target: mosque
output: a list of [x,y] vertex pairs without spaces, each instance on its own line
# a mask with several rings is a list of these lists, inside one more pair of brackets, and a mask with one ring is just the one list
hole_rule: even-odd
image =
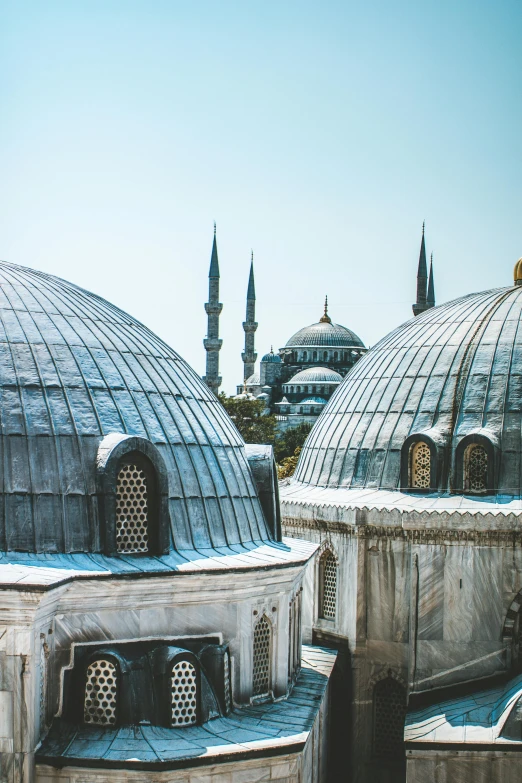
[[271,446],[246,446],[218,399],[179,355],[133,317],[95,295],[55,277],[8,263],[0,262],[0,439],[2,462],[0,505],[0,778],[3,783],[130,783],[256,783],[327,783],[329,684],[337,653],[302,643],[302,589],[306,569],[318,545],[282,536],[276,473]]
[[522,258],[515,267],[513,285],[466,295],[438,307],[428,307],[425,276],[420,275],[414,318],[399,326],[364,354],[344,380],[314,426],[304,446],[294,476],[280,487],[283,532],[319,546],[305,577],[303,597],[303,639],[340,650],[347,661],[349,727],[346,736],[346,762],[352,783],[519,783],[522,774]]

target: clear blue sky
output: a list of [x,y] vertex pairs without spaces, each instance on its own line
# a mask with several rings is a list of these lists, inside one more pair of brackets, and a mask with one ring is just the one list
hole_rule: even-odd
[[353,329],[370,345],[411,314],[422,219],[426,220],[427,249],[435,254],[437,301],[442,302],[467,292],[510,284],[515,260],[522,255],[522,5],[520,1],[358,2],[154,0],[0,0],[0,258],[57,274],[99,293],[139,318],[169,342],[201,373],[204,369],[205,312],[213,220],[217,220],[223,308],[221,365],[227,392],[241,381],[242,321],[251,247],[255,253],[259,354],[282,345],[295,330],[319,318],[325,292],[330,296],[332,319]]

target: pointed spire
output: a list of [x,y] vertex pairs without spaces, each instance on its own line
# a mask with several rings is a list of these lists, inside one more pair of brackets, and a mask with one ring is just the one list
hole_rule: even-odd
[[320,323],[331,323],[331,319],[328,314],[328,298],[326,294],[324,308],[324,313],[322,317],[320,319]]
[[247,293],[247,300],[256,300],[255,287],[254,277],[253,258],[253,251],[251,251],[251,261],[249,279]]
[[428,285],[427,300],[427,304],[429,308],[434,307],[435,305],[434,277],[433,276],[433,253],[431,253],[430,265],[429,280]]
[[209,278],[220,278],[217,246],[216,227],[216,223],[214,221],[214,233],[209,274]]
[[416,302],[413,306],[413,311],[415,316],[427,309],[427,288],[428,280],[426,259],[425,238],[425,222],[423,222],[421,243],[418,266],[417,279],[417,293]]

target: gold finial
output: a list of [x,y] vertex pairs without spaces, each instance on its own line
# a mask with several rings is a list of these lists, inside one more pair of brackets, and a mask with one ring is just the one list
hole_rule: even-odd
[[324,313],[320,320],[321,323],[331,323],[331,319],[328,314],[328,298],[326,294],[324,308]]
[[514,269],[514,286],[522,286],[522,257],[516,263]]

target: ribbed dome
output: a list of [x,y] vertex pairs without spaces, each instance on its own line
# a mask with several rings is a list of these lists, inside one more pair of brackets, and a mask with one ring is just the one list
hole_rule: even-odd
[[351,370],[317,422],[306,443],[295,476],[296,481],[323,487],[374,487],[396,489],[400,486],[401,450],[408,436],[426,433],[440,449],[442,465],[438,487],[442,491],[455,488],[456,448],[465,436],[482,436],[495,447],[495,489],[504,494],[520,496],[522,486],[522,287],[498,289],[470,295],[432,309],[402,325],[374,346]]
[[260,377],[259,372],[254,372],[245,382],[246,387],[247,386],[251,386],[258,385],[260,384]]
[[326,405],[326,400],[320,397],[308,397],[300,402],[301,405],[312,404],[316,405],[317,404]]
[[0,261],[0,440],[2,447],[3,481],[0,514],[0,549],[45,552],[73,552],[100,551],[99,492],[96,463],[99,444],[108,434],[121,433],[146,439],[158,450],[167,470],[171,546],[178,549],[207,548],[269,538],[241,438],[217,398],[177,354],[139,322],[101,298],[55,277]]
[[281,359],[278,355],[273,353],[274,352],[269,352],[263,356],[261,360],[262,362],[281,363]]
[[323,367],[311,367],[299,372],[288,381],[287,384],[312,383],[324,382],[329,383],[340,383],[342,380],[342,376],[333,370]]
[[329,347],[364,348],[364,345],[358,336],[344,326],[329,322],[319,322],[303,328],[302,328],[291,337],[286,344],[285,348],[308,347]]

